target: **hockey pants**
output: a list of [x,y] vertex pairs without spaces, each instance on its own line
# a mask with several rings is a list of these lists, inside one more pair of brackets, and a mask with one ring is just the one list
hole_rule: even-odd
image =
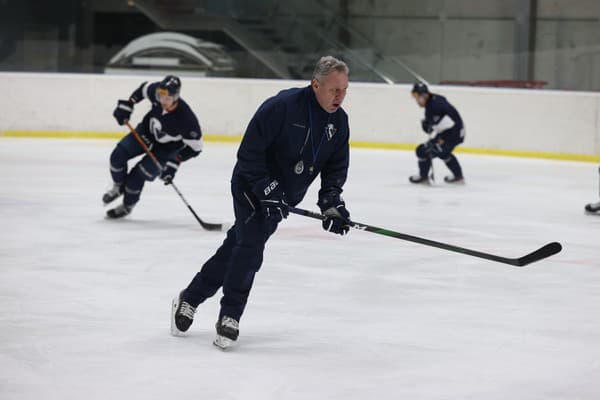
[[[113,182],[118,185],[124,183],[124,205],[131,207],[135,205],[139,200],[143,188],[146,181],[153,181],[161,172],[152,159],[146,155],[128,172],[128,161],[140,155],[144,154],[144,150],[134,137],[132,133],[128,133],[117,145],[111,154],[110,159],[110,169]],[[151,150],[162,165],[165,165],[166,161],[171,160],[175,160],[181,146],[181,144],[171,143],[165,145],[158,143],[150,144]],[[140,126],[138,126],[138,131],[141,131]]]
[[263,259],[263,253],[267,240],[276,231],[277,223],[268,222],[262,215],[260,209],[255,205],[256,201],[252,195],[242,189],[238,184],[232,183],[232,189],[235,217],[235,223],[229,230],[223,243],[213,256],[203,265],[184,292],[183,299],[195,307],[216,293],[221,286],[223,290],[219,320],[224,314],[239,321],[244,311],[256,272],[260,269]]
[[437,157],[444,161],[449,170],[457,177],[462,177],[462,169],[457,159],[452,152],[456,146],[462,142],[462,140],[452,140],[448,134],[445,138],[443,134],[439,137],[445,140],[443,144],[429,145],[425,143],[419,145],[416,149],[416,154],[418,159],[419,175],[426,178],[431,167],[432,159]]

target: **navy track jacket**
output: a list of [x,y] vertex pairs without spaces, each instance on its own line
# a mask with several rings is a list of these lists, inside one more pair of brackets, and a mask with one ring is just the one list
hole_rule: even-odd
[[297,205],[304,197],[310,185],[319,173],[321,174],[321,191],[341,193],[346,180],[349,163],[349,129],[347,113],[341,108],[331,114],[322,109],[318,103],[311,86],[306,87],[287,89],[268,99],[261,105],[249,123],[237,154],[238,159],[233,172],[232,182],[240,184],[250,190],[264,187],[274,179],[278,181],[284,191],[288,205]]

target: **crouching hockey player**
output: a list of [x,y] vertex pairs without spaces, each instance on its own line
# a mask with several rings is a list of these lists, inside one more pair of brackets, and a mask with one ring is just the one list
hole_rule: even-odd
[[425,117],[421,122],[423,131],[428,134],[435,132],[435,136],[425,143],[419,145],[416,149],[416,154],[418,159],[419,175],[414,175],[409,178],[410,183],[429,183],[428,173],[432,165],[432,159],[437,157],[443,160],[454,176],[445,176],[444,181],[448,183],[463,183],[464,179],[461,167],[456,157],[452,153],[455,147],[464,141],[465,131],[462,119],[457,110],[442,96],[430,92],[425,84],[419,82],[414,85],[411,93],[420,107],[425,109]]
[[152,106],[136,129],[162,166],[161,170],[147,154],[128,172],[128,160],[144,154],[144,150],[131,131],[115,147],[110,157],[110,171],[114,186],[104,194],[102,199],[105,206],[123,195],[123,203],[116,207],[107,211],[107,218],[120,218],[128,215],[139,200],[145,181],[152,181],[158,176],[166,184],[170,184],[181,163],[200,154],[203,146],[201,130],[196,116],[187,103],[180,97],[181,81],[177,76],[169,75],[159,82],[144,82],[133,93],[128,100],[118,100],[118,104],[113,114],[119,125],[123,125],[130,117],[136,103],[148,98]]
[[238,152],[231,182],[235,220],[222,245],[211,258],[207,260],[186,288],[172,302],[171,333],[176,336],[181,335],[190,328],[197,307],[222,287],[221,307],[216,325],[217,334],[214,344],[223,349],[229,347],[238,337],[240,319],[243,313],[257,272],[261,266],[266,242],[289,212],[288,205],[295,206],[303,199],[310,185],[320,173],[321,187],[317,202],[324,216],[323,229],[342,236],[348,232],[350,215],[341,196],[343,186],[346,180],[349,162],[349,130],[347,113],[341,108],[348,84],[348,68],[345,63],[332,57],[322,57],[316,65],[311,85],[282,91],[262,104],[249,123]]

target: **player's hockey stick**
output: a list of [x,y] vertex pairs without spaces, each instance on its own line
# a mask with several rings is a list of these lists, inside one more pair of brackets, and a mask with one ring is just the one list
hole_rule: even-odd
[[[186,200],[173,181],[171,181],[169,185],[173,187],[176,192],[193,215],[200,225],[205,229],[211,231],[219,230],[223,230],[224,224],[209,223],[202,221],[190,205]],[[162,171],[163,169],[162,165],[156,157],[150,150],[147,145],[133,126],[126,119],[125,123],[135,138],[142,147],[146,154],[150,157],[157,167],[159,171]]]
[[[444,243],[418,237],[381,228],[356,222],[351,222],[349,227],[359,230],[367,231],[379,234],[438,248],[502,263],[520,267],[524,266],[551,256],[561,251],[562,247],[560,243],[554,242],[548,244],[520,258],[509,258],[460,247]],[[290,212],[316,219],[322,220],[326,218],[321,214],[306,210],[293,207],[289,207]]]
[[[430,163],[430,172],[429,177],[433,183],[434,181],[435,183],[434,164],[434,157],[431,150],[428,152]],[[430,136],[429,142],[434,139],[432,139]],[[431,136],[431,134],[429,134],[427,135]]]
[[430,165],[431,163],[430,170],[430,178],[432,182],[435,182],[434,167],[434,161],[433,163],[434,158],[430,153]]

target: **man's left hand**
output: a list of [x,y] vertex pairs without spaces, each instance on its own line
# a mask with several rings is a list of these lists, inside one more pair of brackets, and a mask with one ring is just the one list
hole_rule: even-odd
[[171,161],[167,161],[165,167],[162,172],[160,178],[161,179],[163,180],[165,185],[167,185],[171,184],[173,180],[178,169],[179,165],[177,162]]

